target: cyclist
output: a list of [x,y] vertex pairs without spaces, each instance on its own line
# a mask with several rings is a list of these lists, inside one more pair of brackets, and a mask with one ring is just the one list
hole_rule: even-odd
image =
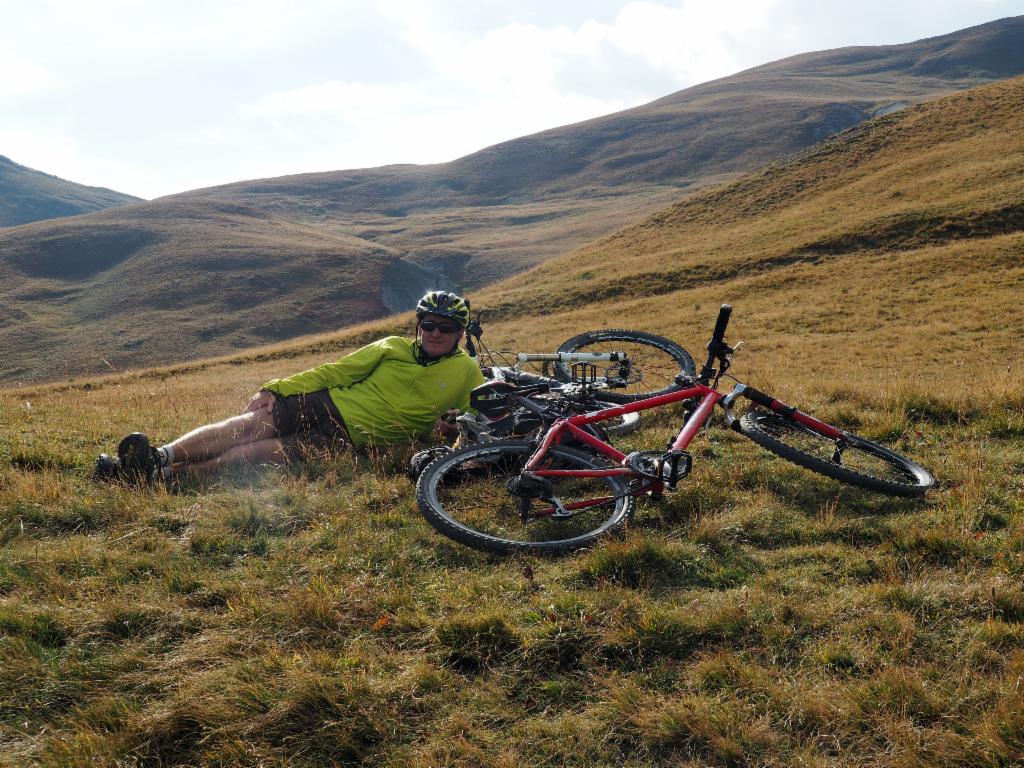
[[98,479],[138,482],[168,481],[183,472],[203,474],[237,462],[280,463],[304,459],[309,453],[334,448],[403,442],[428,435],[435,428],[448,432],[456,429],[445,420],[468,407],[470,391],[484,380],[478,365],[458,346],[470,319],[469,302],[448,291],[430,291],[417,302],[415,340],[397,336],[385,337],[333,362],[281,379],[268,380],[250,400],[243,413],[221,422],[202,426],[161,447],[152,447],[144,434],[134,433],[121,440],[116,458],[101,453],[94,473]]

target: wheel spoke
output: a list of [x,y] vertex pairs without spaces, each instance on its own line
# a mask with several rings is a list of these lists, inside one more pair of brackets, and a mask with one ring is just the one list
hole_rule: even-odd
[[[532,452],[530,444],[514,440],[465,448],[428,467],[421,478],[417,493],[422,512],[438,530],[472,546],[498,551],[523,550],[539,551],[578,548],[597,536],[622,524],[631,514],[633,501],[621,479],[616,477],[558,477],[544,479],[552,493],[538,492],[525,519],[520,510],[521,497],[510,491],[509,482],[516,479]],[[550,468],[586,470],[596,468],[595,460],[585,454],[554,446],[550,453]]]
[[851,434],[839,441],[821,434],[799,423],[780,415],[755,410],[744,415],[740,422],[742,433],[772,452],[799,465],[838,480],[881,492],[899,495],[920,495],[934,485],[934,478],[920,466],[880,445]]

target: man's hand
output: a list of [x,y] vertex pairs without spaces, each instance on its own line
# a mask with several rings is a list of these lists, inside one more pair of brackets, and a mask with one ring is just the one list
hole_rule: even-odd
[[243,413],[264,411],[271,412],[274,404],[274,394],[266,390],[261,390],[250,399]]
[[455,422],[456,418],[460,412],[458,409],[450,409],[441,417],[437,420],[435,425],[437,430],[444,436],[459,434],[459,429]]

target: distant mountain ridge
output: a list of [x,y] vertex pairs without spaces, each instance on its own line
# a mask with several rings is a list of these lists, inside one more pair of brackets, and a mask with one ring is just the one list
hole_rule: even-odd
[[[38,223],[0,232],[0,343],[13,350],[0,365],[0,380],[29,380],[56,375],[46,356],[60,357],[72,373],[185,360],[368,320],[408,306],[409,297],[428,287],[477,288],[590,242],[678,201],[683,196],[787,156],[876,115],[1024,71],[1024,16],[906,45],[840,49],[796,56],[691,88],[637,108],[499,144],[450,163],[329,172],[243,182],[191,192],[72,219]],[[64,254],[75,252],[75,243],[93,243],[104,254],[84,266]],[[132,237],[114,236],[120,227],[133,233]]]
[[104,188],[81,185],[19,164],[0,154],[0,227],[10,227],[38,221],[95,212],[134,203],[145,202],[141,198]]
[[[900,101],[915,101],[993,80],[1024,74],[1024,15],[902,45],[844,48],[797,55],[680,91],[642,106],[501,143],[447,163],[427,166],[394,165],[379,168],[307,174],[231,184],[182,194],[191,198],[242,198],[253,204],[291,194],[315,199],[329,211],[374,211],[393,216],[452,206],[518,204],[594,187],[618,187],[640,180],[686,188],[699,178],[748,170],[874,116],[876,112]],[[866,84],[856,78],[872,76]]]

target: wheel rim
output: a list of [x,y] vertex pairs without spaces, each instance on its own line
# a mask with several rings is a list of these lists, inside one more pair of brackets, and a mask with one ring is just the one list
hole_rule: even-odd
[[[630,363],[627,386],[609,389],[608,392],[620,397],[635,397],[674,388],[676,376],[683,372],[680,364],[670,353],[651,344],[634,341],[633,340],[596,340],[573,346],[572,352],[604,353],[611,352],[626,352]],[[598,376],[605,379],[614,376],[619,372],[618,363],[599,363],[597,369]],[[563,365],[566,379],[571,373],[571,366]]]
[[912,470],[893,458],[884,448],[852,438],[843,448],[836,462],[837,442],[810,430],[799,424],[774,415],[761,414],[756,417],[756,427],[773,439],[823,462],[853,473],[895,485],[908,486],[918,486],[918,479]]
[[[557,518],[550,514],[555,509],[550,503],[536,499],[532,501],[531,518],[524,522],[517,507],[517,499],[508,489],[508,481],[518,476],[531,452],[529,447],[506,448],[484,449],[461,456],[453,456],[445,462],[444,471],[432,475],[429,491],[436,504],[436,511],[455,525],[497,541],[542,545],[546,543],[566,543],[579,538],[592,536],[614,526],[626,501],[622,496],[621,485],[610,478],[554,478],[550,480],[556,497],[574,513],[568,518]],[[591,466],[576,457],[552,450],[552,468],[581,469]]]

